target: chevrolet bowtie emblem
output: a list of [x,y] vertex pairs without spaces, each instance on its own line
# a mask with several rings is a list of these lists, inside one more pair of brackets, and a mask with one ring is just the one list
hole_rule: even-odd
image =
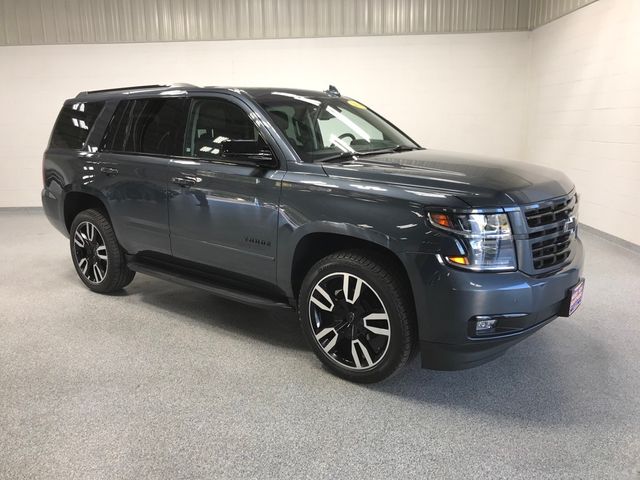
[[571,216],[564,225],[563,229],[565,233],[568,232],[574,231],[577,225],[577,221],[575,216]]

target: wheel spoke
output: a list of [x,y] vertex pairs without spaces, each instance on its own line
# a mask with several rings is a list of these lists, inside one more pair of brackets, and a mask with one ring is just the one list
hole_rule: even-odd
[[79,230],[76,230],[74,237],[74,242],[78,247],[83,248],[85,247],[85,241],[83,236],[80,232]]
[[[334,307],[334,303],[330,296],[320,285],[316,285],[311,295],[310,300],[317,306],[321,309],[329,312],[333,311]],[[316,292],[320,294],[322,298],[320,299],[315,296]]]
[[86,227],[85,227],[87,238],[89,241],[93,241],[94,240],[95,232],[95,227],[94,225],[90,223],[86,223]]
[[107,254],[107,250],[105,245],[100,245],[96,250],[96,254],[98,258],[102,260],[106,260],[108,259]]
[[[364,368],[368,367],[373,364],[373,362],[369,352],[365,345],[360,341],[360,340],[356,339],[352,341],[351,351],[353,358],[353,360],[357,368]],[[363,358],[361,360],[359,353],[361,353]]]
[[[337,331],[333,328],[326,328],[316,334],[316,338],[320,344],[323,349],[328,353],[334,348],[336,344],[338,339],[338,335]],[[321,340],[329,334],[333,334],[332,338],[324,345],[322,345]]]
[[95,278],[95,280],[98,284],[99,283],[103,280],[104,276],[104,274],[96,263],[94,263],[93,267],[93,271]]
[[[375,334],[380,335],[389,336],[390,332],[388,320],[388,317],[386,313],[372,313],[363,318],[364,327],[371,332]],[[370,324],[369,322],[376,321],[382,321],[386,321],[386,327],[382,327],[378,324],[375,326]]]
[[350,280],[352,277],[352,275],[345,273],[343,280],[343,291],[346,301],[353,304],[357,301],[360,296],[361,291],[363,282],[360,278],[353,276],[356,280],[354,289],[351,296],[350,285]]
[[82,258],[78,263],[78,266],[81,270],[84,275],[86,275],[88,267],[88,262],[86,258]]

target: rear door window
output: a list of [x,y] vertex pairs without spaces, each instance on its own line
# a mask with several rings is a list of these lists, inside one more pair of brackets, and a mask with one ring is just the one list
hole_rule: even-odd
[[91,128],[104,106],[104,102],[76,102],[78,103],[68,104],[64,106],[59,114],[55,124],[51,138],[50,148],[76,149],[80,149],[84,146]]
[[187,109],[187,100],[183,98],[154,98],[152,99],[139,99],[120,102],[117,107],[106,131],[102,144],[103,151],[138,153],[153,155],[176,155],[181,153],[184,139],[184,131]]

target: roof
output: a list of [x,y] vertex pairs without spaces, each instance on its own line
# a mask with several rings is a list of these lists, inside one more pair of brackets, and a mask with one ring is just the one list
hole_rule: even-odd
[[325,92],[309,90],[276,87],[272,88],[260,87],[249,87],[211,86],[200,87],[186,83],[176,83],[174,84],[160,84],[133,86],[79,92],[75,98],[80,99],[88,97],[111,97],[136,93],[160,93],[174,89],[207,92],[233,91],[239,94],[243,94],[248,95],[254,98],[258,98],[269,95],[273,92],[281,92],[295,95],[318,98],[332,96]]
[[281,92],[290,94],[295,95],[307,97],[326,97],[330,96],[326,92],[302,89],[298,89],[275,87],[271,88],[259,87],[256,88],[252,87],[247,88],[241,88],[240,90],[244,91],[253,97],[257,98],[263,96],[269,95],[275,92]]
[[162,91],[174,88],[199,88],[194,85],[185,83],[178,83],[174,84],[156,84],[133,86],[121,87],[79,92],[76,97],[77,98],[96,95],[105,96],[124,94],[147,91]]

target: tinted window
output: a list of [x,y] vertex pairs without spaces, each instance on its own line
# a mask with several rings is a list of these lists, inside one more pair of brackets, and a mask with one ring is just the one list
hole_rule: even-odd
[[131,110],[135,102],[123,101],[118,104],[118,105],[113,115],[105,132],[101,147],[103,150],[114,151],[123,151],[128,133],[127,127],[129,123]]
[[110,151],[116,151],[151,154],[173,155],[181,152],[184,134],[184,121],[186,114],[186,99],[182,98],[156,99],[140,99],[120,102],[109,124],[103,140],[103,149]]
[[255,141],[262,140],[257,129],[245,111],[236,105],[224,100],[214,99],[194,99],[192,105],[185,151],[186,156],[209,157],[217,157],[220,153],[222,143],[229,141],[246,140]]
[[85,143],[91,128],[104,105],[104,102],[77,102],[79,103],[70,104],[63,106],[55,124],[51,138],[50,147],[55,148],[80,149]]

